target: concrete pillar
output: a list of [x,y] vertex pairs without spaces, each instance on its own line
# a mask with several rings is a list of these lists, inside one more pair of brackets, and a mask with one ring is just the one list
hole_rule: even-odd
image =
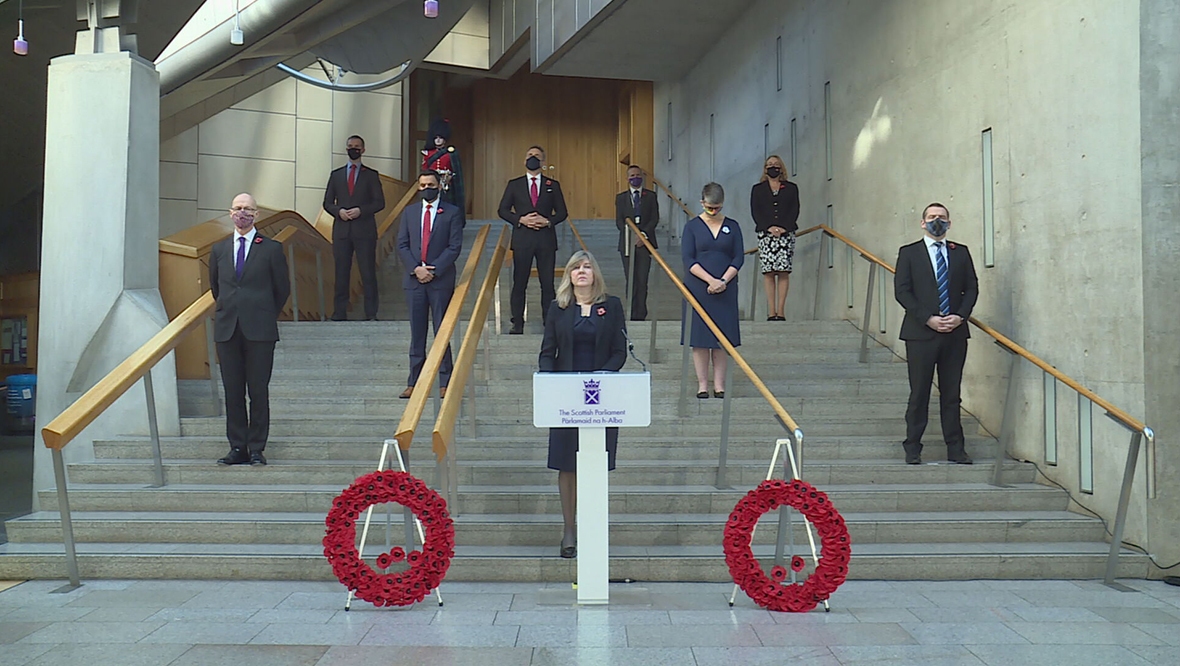
[[[165,325],[168,319],[158,290],[159,186],[159,77],[151,63],[127,51],[58,57],[49,66],[38,380],[37,424],[46,424]],[[68,463],[94,458],[93,440],[125,434],[148,434],[143,386],[139,383],[63,451]],[[161,434],[179,434],[175,365],[171,356],[157,366],[153,375]],[[38,445],[35,456],[34,490],[54,487],[50,451]]]
[[1180,561],[1180,409],[1180,311],[1176,307],[1180,284],[1180,226],[1176,223],[1180,210],[1180,88],[1175,84],[1180,78],[1180,15],[1173,0],[1140,0],[1140,87],[1142,210],[1142,237],[1144,337],[1145,420],[1156,432],[1157,499],[1148,502],[1148,548],[1164,566]]

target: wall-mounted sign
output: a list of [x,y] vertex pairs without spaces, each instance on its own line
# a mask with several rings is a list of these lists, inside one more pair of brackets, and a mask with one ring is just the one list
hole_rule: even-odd
[[27,316],[22,316],[0,318],[0,365],[13,365],[22,366],[27,365],[28,333]]

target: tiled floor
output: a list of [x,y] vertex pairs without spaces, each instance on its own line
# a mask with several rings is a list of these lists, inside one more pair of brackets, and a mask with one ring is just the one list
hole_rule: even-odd
[[1123,581],[1139,591],[1124,594],[1087,581],[848,582],[831,598],[831,613],[781,614],[760,610],[741,594],[733,610],[726,605],[730,586],[715,584],[638,584],[615,587],[614,594],[628,603],[578,609],[566,602],[569,587],[506,583],[443,583],[444,608],[430,601],[408,609],[375,609],[361,602],[345,613],[343,587],[329,583],[138,581],[88,581],[80,590],[52,595],[61,582],[35,581],[0,590],[0,663],[4,666],[83,664],[87,666],[413,664],[418,666],[473,664],[481,666],[585,664],[636,665],[880,664],[1097,665],[1180,665],[1180,588],[1144,581]]

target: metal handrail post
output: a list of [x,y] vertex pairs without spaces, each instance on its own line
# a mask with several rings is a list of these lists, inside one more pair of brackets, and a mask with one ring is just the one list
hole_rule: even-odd
[[657,336],[657,330],[658,318],[652,316],[650,320],[650,342],[648,358],[650,363],[654,364],[658,361]]
[[[412,511],[409,507],[405,507],[403,512],[405,547],[405,551],[408,553],[414,550],[414,515]],[[396,447],[395,453],[398,455],[405,473],[410,474],[410,469],[409,450],[401,451],[399,443],[395,442],[392,446]]]
[[884,268],[874,265],[874,272],[881,272],[881,277],[878,283],[878,294],[879,298],[878,309],[878,327],[879,333],[883,335],[887,333],[887,296],[886,283],[887,273]]
[[1125,464],[1124,472],[1115,521],[1113,525],[1110,550],[1107,559],[1104,580],[1105,585],[1121,591],[1135,591],[1115,582],[1119,552],[1122,546],[1122,539],[1138,455],[1143,437],[1143,433],[1137,431],[1132,434]]
[[52,458],[57,489],[59,511],[62,527],[67,573],[70,585],[55,591],[62,592],[67,591],[81,586],[70,510],[69,505],[66,472],[62,454],[59,449],[52,449]]
[[854,287],[853,285],[855,277],[854,260],[854,254],[853,249],[850,245],[846,245],[847,253],[846,300],[848,309],[854,308]]
[[751,295],[749,313],[749,320],[752,322],[756,320],[755,314],[758,294],[759,290],[759,279],[761,271],[760,256],[755,252],[752,265],[751,290]]
[[157,413],[154,395],[154,386],[150,368],[143,376],[143,384],[145,392],[149,432],[152,448],[155,483],[154,487],[158,488],[166,485],[162,460],[162,456],[157,417]]
[[691,320],[688,314],[689,306],[687,300],[682,300],[681,336],[682,350],[682,365],[679,407],[679,417],[689,417],[688,400],[688,375],[690,362]]
[[288,266],[292,305],[293,321],[298,323],[299,317],[298,296],[297,291],[296,270],[294,244],[288,245]]
[[727,356],[724,386],[724,392],[719,453],[719,463],[715,486],[719,489],[728,489],[732,487],[727,483],[727,464],[732,405],[732,380],[734,360]]
[[468,403],[468,408],[471,430],[471,436],[474,440],[477,436],[476,390],[474,384],[474,368],[469,369],[469,376],[466,384]]
[[[316,260],[317,282],[319,300],[320,320],[325,322],[327,319],[322,260],[322,249],[316,248]],[[396,258],[397,252],[392,253]]]
[[1003,466],[1006,455],[1014,437],[1015,430],[1016,372],[1020,357],[1007,348],[996,343],[1010,354],[1007,386],[995,461],[992,473],[991,485],[1002,488],[1010,487],[1003,482]]
[[812,320],[818,320],[818,316],[820,307],[822,282],[825,256],[824,251],[825,243],[832,243],[825,232],[821,231],[818,252],[818,264],[816,274],[815,291],[815,295],[812,314]]
[[[868,363],[868,354],[869,326],[871,321],[872,306],[874,291],[876,271],[877,266],[869,261],[868,282],[863,316],[862,333],[862,338],[859,359],[860,363]],[[850,279],[852,275],[852,271],[850,270]]]
[[216,348],[213,329],[214,323],[214,317],[209,317],[204,324],[206,335],[206,341],[208,360],[211,397],[217,417],[221,415],[221,400],[218,388],[218,382],[219,366],[217,360]]
[[[783,566],[785,550],[789,546],[792,553],[794,552],[793,521],[790,507],[784,504],[779,510],[778,532],[775,549],[774,566]],[[788,456],[784,456],[783,463],[783,479],[789,479],[793,477]],[[790,574],[793,585],[797,580],[796,573],[792,570]]]

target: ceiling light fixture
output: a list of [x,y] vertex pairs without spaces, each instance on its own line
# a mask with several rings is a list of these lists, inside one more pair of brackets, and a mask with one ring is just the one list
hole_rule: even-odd
[[16,55],[23,56],[27,55],[29,46],[23,35],[23,0],[18,3],[18,35],[13,43],[13,50]]
[[438,17],[439,9],[439,5],[438,0],[425,0],[424,9],[424,17],[433,19]]
[[231,31],[230,42],[233,45],[240,45],[244,44],[244,34],[240,26],[240,0],[235,0],[235,7],[234,26]]

